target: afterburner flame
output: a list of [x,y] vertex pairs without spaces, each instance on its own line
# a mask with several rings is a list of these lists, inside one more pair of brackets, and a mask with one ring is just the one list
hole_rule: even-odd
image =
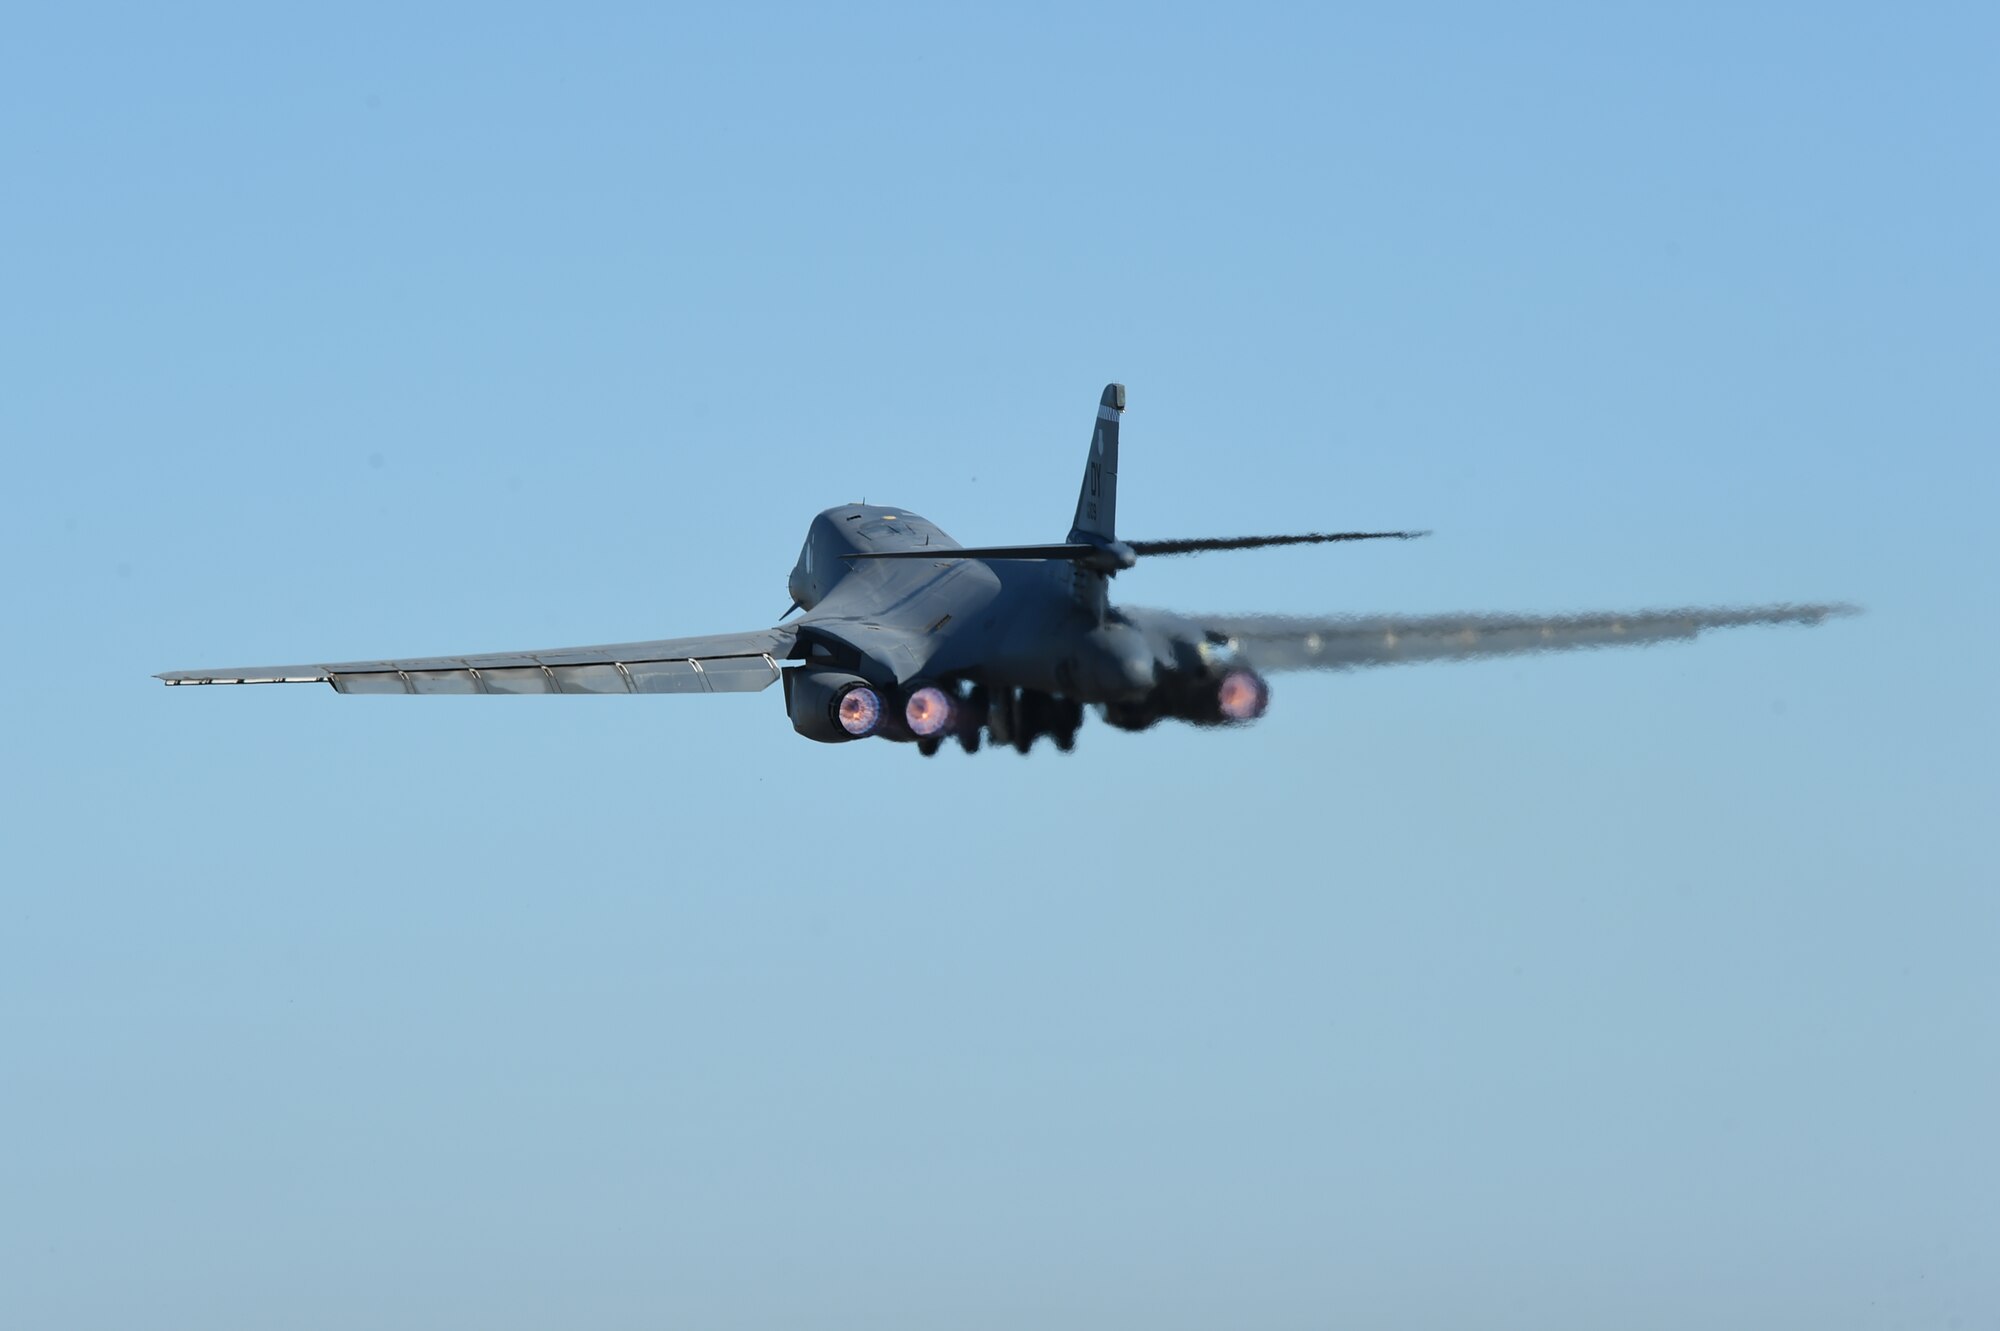
[[934,686],[925,686],[916,690],[909,696],[905,708],[905,719],[911,732],[920,737],[930,737],[942,732],[951,724],[953,709],[952,699],[941,689]]
[[874,690],[864,686],[854,686],[841,695],[835,704],[835,718],[844,732],[856,737],[865,737],[875,732],[882,717],[881,700]]
[[1255,719],[1264,713],[1268,700],[1268,689],[1261,677],[1251,670],[1234,670],[1224,676],[1218,688],[1218,705],[1223,716],[1228,720],[1237,721]]

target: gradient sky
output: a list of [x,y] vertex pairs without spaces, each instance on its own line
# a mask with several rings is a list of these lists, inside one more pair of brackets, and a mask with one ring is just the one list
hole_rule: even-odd
[[[451,6],[45,7],[13,14],[0,41],[0,539],[7,589],[0,935],[0,1324],[22,1328],[813,1327],[1974,1328],[2000,1320],[2000,922],[1994,861],[2000,178],[2000,20],[1989,5],[1527,6],[1026,9]],[[1099,387],[1128,383],[1120,526],[1132,538],[1416,525],[1432,540],[1153,562],[1118,579],[1119,599],[1199,611],[1569,610],[1847,598],[1864,618],[1640,651],[1277,680],[1269,719],[1245,733],[1085,731],[1072,758],[813,746],[790,732],[778,697],[351,701],[324,689],[162,690],[162,668],[542,647],[765,626],[813,511],[861,497],[913,507],[967,542],[1045,541],[1066,530]]]

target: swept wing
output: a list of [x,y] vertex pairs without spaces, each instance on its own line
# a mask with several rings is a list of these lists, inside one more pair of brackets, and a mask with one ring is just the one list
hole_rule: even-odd
[[767,687],[781,676],[778,661],[793,649],[795,630],[774,628],[747,633],[508,653],[167,672],[156,676],[168,684],[327,683],[343,694],[593,694],[751,692]]
[[1838,604],[1781,604],[1738,608],[1692,608],[1555,615],[1511,614],[1454,614],[1419,616],[1333,616],[1320,618],[1277,616],[1191,617],[1212,633],[1228,638],[1249,663],[1266,672],[1311,669],[1333,669],[1655,643],[1692,638],[1708,629],[1767,624],[1816,624],[1829,617],[1854,613],[1854,607]]

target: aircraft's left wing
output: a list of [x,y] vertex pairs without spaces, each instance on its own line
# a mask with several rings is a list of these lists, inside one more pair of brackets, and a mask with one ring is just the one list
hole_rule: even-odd
[[156,676],[167,684],[327,683],[342,694],[599,694],[747,692],[760,690],[780,679],[779,660],[791,651],[797,634],[787,627],[740,634],[481,655],[167,672]]
[[1303,618],[1293,617],[1192,617],[1212,633],[1226,637],[1252,666],[1267,672],[1307,669],[1335,669],[1627,645],[1645,645],[1692,638],[1707,629],[1764,624],[1816,624],[1829,617],[1855,613],[1855,607],[1839,604],[1783,605],[1739,608],[1702,608],[1538,616],[1493,614]]

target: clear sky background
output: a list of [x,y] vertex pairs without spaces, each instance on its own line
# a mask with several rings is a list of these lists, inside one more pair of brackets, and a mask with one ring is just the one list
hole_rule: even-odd
[[[2000,19],[1990,5],[1525,6],[902,9],[477,6],[56,6],[13,14],[0,41],[0,538],[6,583],[0,950],[0,1325],[25,1328],[815,1327],[1973,1328],[2000,1321],[1995,631]],[[1066,530],[1098,390],[1128,383],[1120,525],[1132,537],[1417,525],[1432,540],[1153,562],[1118,579],[1120,600],[1210,611],[1560,610],[1848,598],[1865,617],[1650,650],[1277,680],[1269,719],[1244,733],[1084,731],[1076,755],[948,754],[799,740],[776,693],[704,699],[350,701],[318,688],[162,690],[156,669],[552,646],[766,626],[812,513],[859,497],[913,507],[967,542],[1044,541]]]

